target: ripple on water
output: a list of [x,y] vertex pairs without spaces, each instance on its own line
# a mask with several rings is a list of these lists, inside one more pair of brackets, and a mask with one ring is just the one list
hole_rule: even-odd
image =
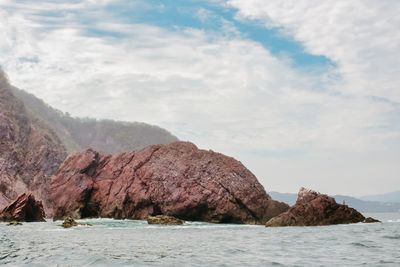
[[400,234],[397,234],[392,236],[390,235],[384,235],[383,238],[396,240],[400,240]]
[[359,242],[353,242],[350,244],[356,247],[367,248],[376,248],[379,246],[368,244],[367,244]]

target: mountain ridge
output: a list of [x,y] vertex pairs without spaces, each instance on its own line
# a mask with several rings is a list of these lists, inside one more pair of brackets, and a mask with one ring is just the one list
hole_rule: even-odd
[[178,138],[166,130],[160,127],[141,122],[130,122],[101,119],[72,117],[68,114],[54,108],[32,94],[15,87],[11,87],[15,96],[22,101],[30,114],[34,117],[50,127],[61,139],[69,154],[92,148],[101,152],[113,154],[129,151],[142,149],[150,145],[159,144],[166,144],[178,141]]
[[399,191],[395,191],[381,194],[375,194],[371,195],[361,196],[360,199],[368,201],[390,202],[399,203],[400,203],[400,189]]

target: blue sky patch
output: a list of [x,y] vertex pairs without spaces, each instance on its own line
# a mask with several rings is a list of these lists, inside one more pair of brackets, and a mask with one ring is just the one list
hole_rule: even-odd
[[[255,21],[240,21],[235,18],[236,10],[224,8],[216,4],[205,1],[193,0],[138,0],[128,2],[111,4],[106,7],[106,12],[115,20],[126,23],[143,23],[157,26],[171,30],[179,30],[183,28],[192,28],[215,32],[224,35],[229,34],[227,27],[238,34],[243,37],[257,42],[261,44],[272,53],[278,56],[284,56],[289,58],[294,66],[300,68],[307,68],[314,67],[321,68],[333,66],[335,64],[325,56],[314,55],[306,53],[302,45],[289,37],[281,34],[279,29],[269,29]],[[118,35],[98,29],[90,29],[90,34],[118,37]]]

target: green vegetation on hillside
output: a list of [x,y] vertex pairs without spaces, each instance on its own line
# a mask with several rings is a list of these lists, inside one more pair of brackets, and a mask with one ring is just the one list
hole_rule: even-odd
[[14,93],[19,99],[23,101],[27,109],[33,117],[44,122],[58,135],[70,153],[82,150],[88,148],[92,148],[99,151],[110,153],[118,153],[124,151],[138,150],[150,145],[157,144],[166,144],[179,140],[167,131],[159,127],[139,122],[124,122],[109,120],[100,120],[89,118],[78,118],[72,117],[68,114],[53,108],[33,95],[14,87],[13,89]]

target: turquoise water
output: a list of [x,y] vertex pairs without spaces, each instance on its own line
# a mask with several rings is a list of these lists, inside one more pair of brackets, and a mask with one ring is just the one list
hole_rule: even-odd
[[143,221],[100,219],[84,220],[80,221],[92,223],[92,227],[84,226],[68,229],[60,228],[61,222],[27,223],[21,226],[7,226],[3,223],[0,224],[0,265],[17,266],[400,266],[400,212],[389,214],[373,214],[373,216],[382,220],[383,224],[361,224],[313,227],[266,228],[262,226],[230,225],[218,225],[202,223],[189,223],[183,226],[152,226]]

